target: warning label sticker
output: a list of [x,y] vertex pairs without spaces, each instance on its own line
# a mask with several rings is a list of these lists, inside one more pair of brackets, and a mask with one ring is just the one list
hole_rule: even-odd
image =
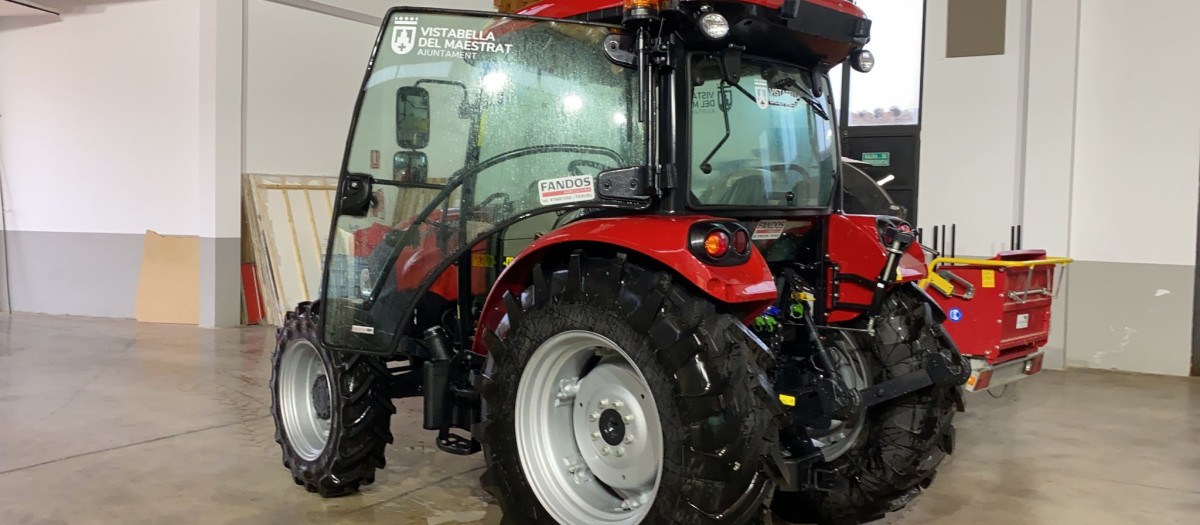
[[982,270],[981,275],[981,284],[982,288],[995,288],[995,270]]
[[786,220],[763,220],[758,222],[752,236],[752,240],[771,240],[778,239],[782,234],[786,224]]
[[595,200],[595,191],[593,177],[589,175],[583,175],[544,180],[538,182],[540,204],[544,206],[548,205]]

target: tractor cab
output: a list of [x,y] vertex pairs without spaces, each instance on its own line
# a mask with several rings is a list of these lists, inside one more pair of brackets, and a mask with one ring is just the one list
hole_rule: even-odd
[[[440,325],[450,304],[462,322],[452,335],[468,346],[474,314],[458,305],[477,304],[510,260],[540,236],[580,218],[627,214],[708,215],[728,218],[729,243],[743,229],[765,250],[789,218],[830,215],[839,204],[841,166],[828,69],[848,59],[866,69],[873,59],[862,48],[869,39],[870,22],[852,3],[840,0],[758,2],[540,2],[523,8],[519,17],[398,8],[389,14],[366,76],[348,142],[325,294],[325,343],[348,350],[390,354],[431,326]],[[794,227],[819,237],[815,221],[797,220]],[[754,233],[763,218],[770,228]]]
[[300,305],[281,331],[273,362],[273,408],[285,462],[298,483],[325,496],[345,495],[374,480],[390,435],[391,398],[422,396],[424,428],[436,432],[439,449],[457,454],[485,453],[488,485],[514,523],[587,523],[750,522],[772,511],[791,521],[859,522],[899,508],[927,486],[953,443],[952,416],[970,369],[941,327],[941,310],[916,284],[927,277],[925,257],[910,226],[899,217],[848,214],[829,69],[846,62],[862,72],[871,69],[869,18],[847,0],[544,0],[505,14],[399,7],[388,12],[364,77],[344,155],[320,302]]

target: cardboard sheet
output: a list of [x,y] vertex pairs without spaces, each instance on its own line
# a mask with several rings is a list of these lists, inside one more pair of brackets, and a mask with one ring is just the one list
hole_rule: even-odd
[[199,324],[199,237],[164,236],[148,230],[145,238],[135,311],[135,319],[140,322],[186,324]]

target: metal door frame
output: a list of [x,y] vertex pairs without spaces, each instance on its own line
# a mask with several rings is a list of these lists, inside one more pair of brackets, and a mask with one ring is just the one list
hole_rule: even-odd
[[910,137],[915,139],[916,149],[914,157],[916,163],[911,190],[913,197],[908,219],[913,225],[918,224],[918,208],[920,188],[921,131],[924,113],[924,93],[925,83],[924,72],[926,52],[928,0],[922,1],[922,29],[919,78],[921,79],[918,100],[917,124],[913,125],[859,126],[849,126],[849,97],[852,81],[852,69],[847,62],[842,68],[841,92],[839,95],[838,113],[839,127],[841,131],[841,151],[847,151],[850,138]]

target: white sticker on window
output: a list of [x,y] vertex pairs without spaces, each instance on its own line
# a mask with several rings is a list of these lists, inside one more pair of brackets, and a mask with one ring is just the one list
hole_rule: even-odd
[[752,236],[752,240],[771,240],[778,239],[782,234],[786,224],[786,220],[761,220],[757,225]]
[[507,54],[512,52],[513,44],[499,43],[494,32],[486,30],[479,30],[443,27],[428,27],[421,24],[419,17],[408,17],[403,16],[394,18],[390,42],[392,51],[399,55],[406,55],[417,49],[417,56],[475,59],[479,53]]
[[360,334],[372,335],[375,333],[375,329],[373,327],[357,325],[352,325],[352,332]]
[[760,109],[764,110],[768,109],[770,102],[770,88],[768,82],[764,79],[755,79],[754,82],[756,103]]
[[1029,324],[1030,314],[1019,314],[1016,319],[1016,329],[1024,329],[1028,328]]
[[407,54],[414,48],[417,38],[418,25],[419,19],[416,17],[397,17],[393,23],[391,46],[394,53],[402,55]]
[[548,205],[595,200],[595,189],[592,175],[583,175],[544,180],[538,182],[540,204],[544,206]]

